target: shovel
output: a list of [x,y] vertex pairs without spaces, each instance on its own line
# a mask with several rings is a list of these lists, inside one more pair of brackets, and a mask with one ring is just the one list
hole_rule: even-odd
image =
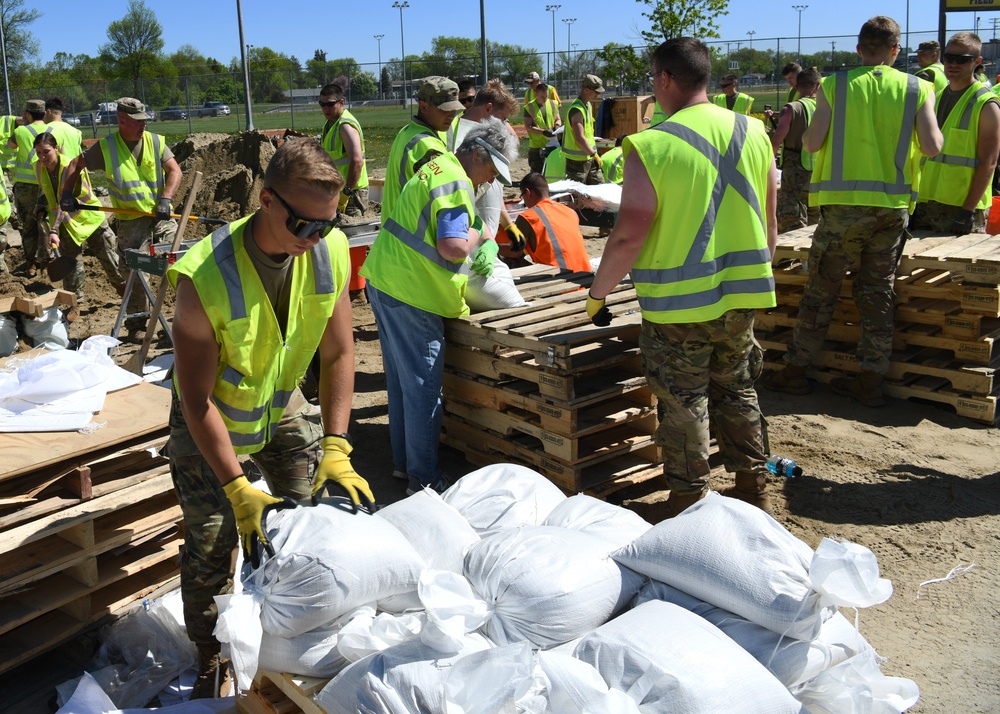
[[[168,279],[164,275],[160,281],[155,301],[149,316],[140,350],[131,357],[124,369],[142,377],[145,358],[148,353],[154,331],[169,285]],[[171,252],[176,252],[180,246],[186,226],[191,218],[191,210],[202,180],[203,175],[201,171],[194,173],[194,178],[172,243]]]
[[[49,253],[54,258],[45,265],[45,269],[49,279],[52,282],[62,281],[75,267],[75,259],[69,256],[63,256],[57,248],[52,248]],[[46,241],[50,229],[47,220],[41,220],[38,222],[46,236]]]
[[[76,209],[102,212],[126,215],[130,215],[148,217],[155,217],[155,213],[140,211],[132,209],[127,209],[111,207],[77,204]],[[199,222],[208,224],[225,225],[228,221],[227,220],[191,215],[186,218],[187,221]],[[171,218],[183,218],[178,214],[171,214]]]

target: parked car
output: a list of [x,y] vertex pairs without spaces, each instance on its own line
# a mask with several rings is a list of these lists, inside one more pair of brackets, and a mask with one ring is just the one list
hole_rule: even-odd
[[118,125],[118,120],[117,111],[100,110],[94,114],[94,123],[98,125]]
[[66,123],[70,125],[75,127],[79,127],[82,123],[81,118],[74,114],[68,113],[64,113],[62,116],[62,120]]
[[230,107],[224,103],[219,101],[206,101],[204,105],[196,110],[198,117],[213,116],[228,116],[231,112]]
[[188,117],[188,112],[184,108],[177,106],[169,106],[159,111],[159,119],[164,121],[177,120],[186,120]]

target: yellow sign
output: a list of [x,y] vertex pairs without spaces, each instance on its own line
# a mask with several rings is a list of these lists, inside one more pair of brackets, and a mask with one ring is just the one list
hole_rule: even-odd
[[979,11],[1000,10],[1000,0],[942,0],[945,11]]

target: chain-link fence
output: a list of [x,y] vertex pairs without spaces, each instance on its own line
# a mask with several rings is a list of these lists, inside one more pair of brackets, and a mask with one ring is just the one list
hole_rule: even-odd
[[[482,85],[482,60],[479,55],[423,57],[374,63],[311,63],[308,68],[293,66],[282,60],[250,60],[249,72],[254,121],[261,115],[272,114],[277,125],[293,127],[304,112],[314,119],[321,86],[341,76],[348,78],[347,100],[351,107],[412,104],[422,77],[441,74],[457,81],[468,79],[478,86]],[[60,96],[72,121],[94,136],[112,131],[116,117],[112,103],[121,96],[136,96],[157,114],[157,120],[179,122],[176,131],[194,131],[194,120],[228,115],[230,121],[218,123],[221,130],[246,128],[243,75],[239,70],[220,73],[162,78],[141,78],[67,86],[13,87],[8,91],[11,113],[20,114],[28,98]],[[712,41],[713,75],[710,93],[715,93],[722,75],[736,74],[742,90],[761,95],[773,91],[778,102],[787,89],[780,70],[789,62],[798,61],[804,66],[814,66],[823,74],[858,65],[855,35],[759,38],[751,30],[745,39]],[[647,77],[650,49],[646,47],[609,45],[601,49],[541,52],[487,57],[486,76],[503,80],[519,98],[524,92],[523,79],[531,72],[537,72],[565,98],[576,96],[583,73],[601,76],[610,95],[643,95],[651,92]],[[900,53],[897,67],[916,71],[915,49],[920,42],[938,37],[936,31],[921,31],[905,34],[902,43],[910,51]],[[984,43],[983,56],[988,76],[996,77],[1000,42],[992,37]],[[199,121],[198,130],[207,130]]]

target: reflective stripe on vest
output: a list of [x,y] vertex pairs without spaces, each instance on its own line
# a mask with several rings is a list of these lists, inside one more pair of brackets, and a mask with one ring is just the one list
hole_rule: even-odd
[[[58,153],[57,186],[52,185],[51,176],[41,162],[36,163],[36,178],[46,199],[51,224],[54,225],[56,207],[64,189],[65,169],[73,159]],[[78,245],[82,245],[104,221],[103,213],[80,208],[73,212],[63,214],[70,218],[62,224],[71,239]],[[93,193],[88,171],[84,167],[79,174],[80,189],[75,195],[80,206],[97,206],[101,205]]]
[[383,228],[388,232],[424,258],[452,273],[460,273],[463,263],[455,263],[444,258],[435,247],[430,245],[424,240],[431,217],[431,212],[434,200],[442,196],[447,195],[459,190],[465,190],[469,195],[470,201],[474,201],[474,194],[471,184],[466,180],[456,180],[431,189],[428,200],[420,214],[415,232],[408,231],[401,225],[391,218],[387,219]]
[[[957,127],[957,130],[968,131],[977,101],[983,96],[991,92],[986,86],[980,86],[970,98],[963,97],[960,101],[965,101],[965,108]],[[972,168],[976,168],[979,163],[978,158],[949,154],[945,154],[943,150],[928,161]],[[940,97],[936,100],[940,103]]]
[[13,179],[14,183],[21,183],[37,185],[34,166],[37,161],[36,152],[33,144],[36,137],[42,133],[51,133],[51,125],[46,125],[43,132],[33,123],[17,127],[24,130],[30,137],[27,144],[23,141],[24,134],[15,128],[14,137],[18,146]]
[[559,235],[556,232],[544,211],[537,210],[530,208],[529,210],[538,216],[542,223],[549,237],[552,248],[557,264],[560,269],[565,271],[569,270],[562,248]]
[[591,155],[581,149],[572,130],[571,113],[575,110],[580,111],[582,116],[585,140],[593,146],[594,130],[594,119],[591,105],[578,97],[571,104],[567,113],[568,130],[564,131],[563,151],[567,160],[584,161]]
[[[547,99],[541,107],[535,101],[526,106],[536,128],[547,129],[552,129],[555,123],[555,117],[558,116],[558,110],[553,99]],[[528,132],[529,144],[530,148],[542,148],[548,144],[548,137],[534,133]]]
[[[164,186],[164,174],[161,160],[163,151],[160,135],[144,132],[142,140],[143,144],[142,161],[138,163],[118,132],[101,140],[101,146],[105,159],[105,171],[109,179],[109,192],[114,206],[121,208],[132,208],[151,213]],[[142,167],[150,160],[155,174],[152,180],[142,179]],[[137,178],[124,179],[126,171]]]
[[911,202],[916,200],[917,192],[913,191],[910,178],[903,174],[912,138],[912,132],[918,108],[920,78],[908,74],[904,110],[894,157],[896,174],[894,183],[870,180],[848,180],[844,178],[844,167],[846,148],[846,119],[848,95],[848,72],[837,72],[835,102],[832,119],[832,141],[830,150],[831,168],[831,177],[825,180],[813,173],[813,180],[810,185],[810,193],[829,191],[855,191],[874,192],[897,196],[908,193]]
[[340,129],[343,124],[351,126],[358,132],[361,148],[361,154],[362,168],[356,184],[353,188],[365,188],[369,185],[367,172],[364,135],[360,125],[356,118],[345,109],[341,116],[323,137],[322,146],[330,156],[342,177],[346,180],[351,159],[345,151]]
[[[799,100],[805,111],[806,127],[808,129],[816,104],[814,98],[803,98]],[[807,152],[803,147],[800,152],[800,162],[803,168],[812,171],[815,154],[814,152]]]
[[[748,120],[744,115],[736,114],[733,132],[724,156],[706,139],[689,127],[673,122],[664,122],[652,128],[675,136],[703,155],[718,171],[706,213],[683,264],[674,268],[656,269],[632,268],[631,275],[635,283],[666,284],[710,276],[734,267],[769,264],[771,259],[768,248],[734,251],[723,254],[710,261],[702,261],[714,230],[718,212],[728,187],[734,190],[752,207],[766,234],[766,227],[756,191],[738,167],[747,135]],[[653,312],[677,311],[704,307],[717,303],[721,297],[734,294],[774,292],[773,276],[740,280],[728,280],[713,288],[693,293],[660,297],[639,295],[638,300],[643,310]]]

